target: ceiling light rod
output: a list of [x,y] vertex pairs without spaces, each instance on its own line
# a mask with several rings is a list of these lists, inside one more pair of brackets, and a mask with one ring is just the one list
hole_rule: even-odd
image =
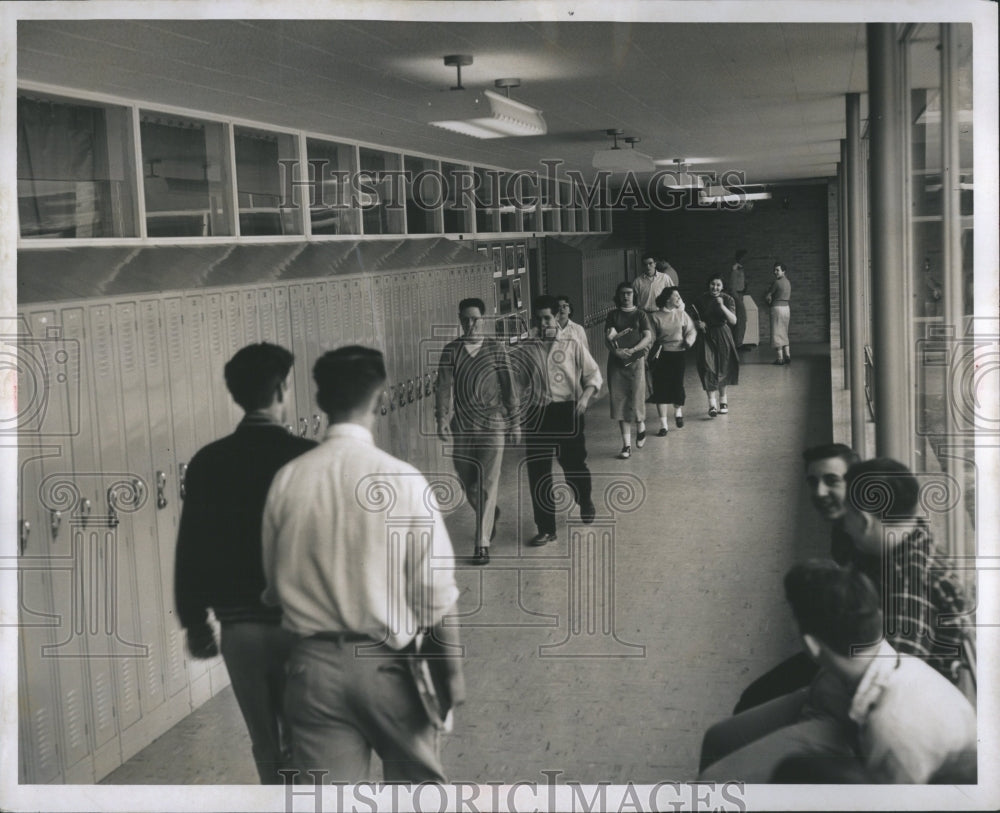
[[506,91],[506,97],[510,99],[510,89],[520,87],[521,83],[520,78],[502,78],[494,80],[495,87]]
[[622,149],[618,145],[617,140],[618,136],[622,136],[624,132],[622,128],[613,128],[605,130],[606,134],[614,137],[614,146],[610,149],[618,150]]
[[641,138],[632,136],[624,137],[624,141],[629,144],[630,144],[633,150],[635,149],[635,144],[641,142]]
[[444,55],[444,64],[447,66],[452,66],[456,67],[457,73],[457,84],[450,90],[465,90],[464,86],[462,85],[461,74],[462,67],[473,64],[473,56],[464,54]]

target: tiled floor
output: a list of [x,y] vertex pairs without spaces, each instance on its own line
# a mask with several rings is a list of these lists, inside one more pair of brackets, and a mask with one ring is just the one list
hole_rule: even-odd
[[[614,459],[621,442],[603,399],[587,415],[588,460],[594,474],[598,519],[594,526],[580,526],[575,508],[561,516],[558,542],[540,549],[521,546],[535,533],[519,454],[507,453],[502,483],[522,485],[501,487],[502,518],[490,566],[476,569],[463,561],[458,575],[469,696],[443,746],[444,763],[452,781],[544,781],[540,771],[562,771],[561,780],[651,783],[694,778],[701,738],[706,726],[729,711],[747,682],[798,646],[781,591],[781,576],[795,559],[824,553],[829,535],[809,509],[802,482],[801,448],[830,438],[829,359],[821,349],[808,356],[800,349],[791,367],[773,367],[767,349],[750,354],[730,398],[731,414],[710,420],[692,363],[688,365],[686,426],[658,439],[654,409],[649,409],[649,439],[627,462]],[[248,741],[231,689],[226,689],[105,779],[112,784],[252,784],[257,782]],[[472,513],[462,504],[447,520],[458,556],[471,555]],[[570,590],[591,583],[580,575],[594,577],[597,594]],[[595,560],[585,555],[590,549],[604,552]],[[575,530],[571,546],[567,514]]]

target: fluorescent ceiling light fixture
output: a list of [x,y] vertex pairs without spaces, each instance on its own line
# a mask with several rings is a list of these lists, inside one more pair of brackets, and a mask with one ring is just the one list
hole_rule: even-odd
[[[456,115],[446,115],[427,123],[434,126],[474,138],[487,139],[546,135],[547,126],[540,110],[510,98],[509,89],[520,85],[520,79],[500,79],[495,82],[496,86],[507,90],[506,96],[491,90],[484,90],[481,97],[477,94],[465,95],[459,72],[459,84],[451,90],[458,91],[442,104],[433,106],[432,111],[439,110]],[[461,64],[471,64],[472,57],[462,57],[462,62],[453,61],[459,59],[458,55],[446,58],[446,65],[450,58],[460,71]],[[488,103],[489,115],[483,116]],[[479,114],[466,117],[466,113]]]
[[633,145],[641,140],[636,137],[626,137],[624,140],[631,145],[631,149],[624,149],[618,146],[616,138],[624,132],[620,129],[607,129],[606,134],[614,137],[614,146],[609,149],[596,151],[592,159],[592,166],[596,169],[601,170],[631,172],[651,172],[655,169],[655,165],[651,157],[635,149]]
[[704,183],[701,177],[688,171],[686,163],[681,159],[674,159],[673,164],[673,169],[668,172],[660,171],[661,183],[668,188],[683,189],[703,189]]
[[704,189],[699,199],[705,203],[726,203],[735,204],[748,201],[763,200],[771,199],[772,193],[761,186],[735,187],[728,187],[717,186]]

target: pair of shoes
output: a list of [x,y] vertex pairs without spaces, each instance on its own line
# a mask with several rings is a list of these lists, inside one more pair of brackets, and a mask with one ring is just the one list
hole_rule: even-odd
[[709,409],[708,413],[711,418],[713,418],[717,416],[718,412],[717,408],[713,405],[709,407]]
[[618,459],[626,459],[630,458],[631,454],[631,445],[625,445],[617,456]]
[[637,448],[641,448],[644,446],[646,438],[646,434],[645,430],[637,432],[636,438],[636,444]]
[[772,365],[778,366],[782,366],[786,363],[783,359],[778,359],[774,361],[773,360]]
[[473,559],[473,564],[478,565],[486,565],[490,562],[489,547],[476,547]]
[[677,415],[679,416],[675,416],[675,424],[678,429],[684,427],[684,420],[683,416]]
[[729,410],[728,404],[726,403],[721,403],[719,409],[720,414],[728,414]]
[[500,513],[499,507],[496,507],[495,509],[493,526],[490,537],[490,542],[494,541],[497,531],[497,524],[499,519]]
[[667,436],[668,432],[667,428],[661,428],[657,433],[658,438],[659,437],[663,437]]
[[550,542],[555,542],[557,538],[555,533],[542,533],[540,532],[527,543],[532,546],[543,546]]
[[592,500],[588,500],[580,505],[580,513],[581,519],[584,524],[592,524],[596,515],[596,508]]

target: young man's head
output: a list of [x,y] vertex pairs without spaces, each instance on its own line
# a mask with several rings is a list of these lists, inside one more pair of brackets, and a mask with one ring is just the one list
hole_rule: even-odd
[[[886,542],[901,541],[901,530],[916,521],[920,487],[917,479],[905,465],[891,458],[876,458],[852,464],[845,476],[847,493],[846,510],[840,524],[849,535],[858,550],[869,555],[880,555]],[[897,527],[898,532],[890,534],[885,531],[887,527]]]
[[842,669],[844,665],[839,659],[849,659],[860,650],[869,649],[881,642],[883,631],[880,596],[869,579],[858,570],[840,567],[830,560],[815,559],[798,564],[790,569],[784,579],[785,594],[805,645],[811,656],[822,664]]
[[283,347],[266,342],[247,346],[239,350],[224,367],[224,374],[226,385],[234,400],[245,412],[270,410],[278,420],[284,420],[285,392],[286,382],[294,360],[293,354]]
[[465,298],[459,304],[459,317],[464,339],[477,339],[483,335],[483,323],[482,319],[485,312],[485,303],[480,298]]
[[315,362],[313,376],[317,386],[317,403],[327,415],[330,423],[357,422],[365,423],[372,419],[378,407],[379,397],[386,381],[386,372],[383,355],[379,350],[356,345],[339,348],[324,354]]
[[827,522],[836,522],[842,519],[846,510],[847,487],[845,478],[848,468],[859,460],[858,455],[846,444],[832,443],[811,447],[802,452],[806,467],[806,482],[814,508]]
[[624,281],[618,284],[614,298],[615,304],[620,308],[630,309],[634,306],[635,298],[635,292],[630,283]]
[[642,257],[642,268],[645,275],[652,277],[655,275],[657,262],[653,254],[644,254]]
[[561,327],[565,327],[568,323],[573,311],[571,302],[568,296],[564,294],[557,294],[556,297],[558,308],[557,319]]
[[559,328],[558,317],[559,304],[556,297],[548,295],[539,295],[534,301],[534,317],[538,323],[539,335],[546,339],[555,339]]

